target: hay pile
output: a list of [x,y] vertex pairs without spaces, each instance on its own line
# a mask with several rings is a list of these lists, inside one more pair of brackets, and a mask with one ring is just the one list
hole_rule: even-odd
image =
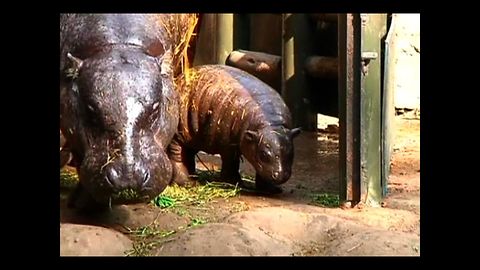
[[175,44],[175,48],[173,48],[173,65],[175,72],[175,77],[181,74],[187,74],[190,66],[189,60],[188,59],[187,50],[191,43],[192,38],[195,34],[194,32],[196,25],[198,21],[199,14],[165,14],[160,22],[165,30],[166,32],[167,38],[170,42],[170,44]]

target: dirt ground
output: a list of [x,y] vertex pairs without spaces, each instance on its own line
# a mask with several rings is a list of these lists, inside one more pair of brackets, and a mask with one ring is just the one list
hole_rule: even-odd
[[[82,217],[65,207],[65,192],[60,195],[60,255],[100,255],[207,256],[211,255],[230,256],[371,256],[420,256],[420,117],[405,114],[395,118],[396,130],[390,180],[388,187],[389,194],[385,199],[382,207],[377,208],[366,206],[355,208],[327,207],[316,205],[314,199],[316,194],[338,194],[338,135],[335,128],[327,132],[303,132],[295,142],[295,156],[292,177],[283,187],[284,193],[272,196],[265,196],[243,191],[239,195],[226,199],[217,199],[208,203],[180,208],[162,209],[149,204],[115,205],[110,212],[97,217]],[[218,157],[200,154],[200,159],[210,169],[219,169],[220,161]],[[246,175],[253,175],[252,166],[243,162],[241,172]],[[202,163],[197,162],[199,169],[204,169]]]

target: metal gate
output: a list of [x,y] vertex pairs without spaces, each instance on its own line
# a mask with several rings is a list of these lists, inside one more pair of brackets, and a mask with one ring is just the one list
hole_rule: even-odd
[[339,102],[340,136],[339,166],[340,170],[340,198],[344,201],[351,201],[353,205],[362,202],[372,206],[379,206],[384,196],[386,195],[391,153],[391,123],[393,119],[393,96],[390,92],[390,87],[385,87],[384,69],[389,65],[386,57],[384,41],[387,27],[387,14],[338,14],[339,60]]

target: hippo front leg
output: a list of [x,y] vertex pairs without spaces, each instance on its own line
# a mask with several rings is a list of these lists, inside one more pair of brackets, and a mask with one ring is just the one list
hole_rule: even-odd
[[234,185],[241,183],[241,177],[239,172],[240,156],[237,152],[238,151],[228,151],[230,152],[222,153],[221,155],[222,163],[221,176],[221,180],[225,182],[230,183]]
[[67,208],[73,208],[81,212],[88,213],[92,213],[101,212],[105,211],[109,209],[109,205],[101,204],[94,200],[92,196],[87,192],[81,183],[79,183],[69,196],[67,204]]
[[263,179],[257,172],[255,179],[256,190],[261,193],[270,194],[278,194],[283,192],[282,188],[276,185],[275,185],[270,181]]
[[69,149],[68,148],[66,138],[65,138],[60,129],[60,169],[61,169],[70,162],[71,162],[72,158],[72,155]]
[[173,176],[172,183],[175,183],[180,186],[184,186],[189,185],[195,183],[188,176],[195,173],[195,156],[196,152],[181,146],[179,142],[174,138],[170,144],[168,148],[168,154],[172,164],[173,170]]

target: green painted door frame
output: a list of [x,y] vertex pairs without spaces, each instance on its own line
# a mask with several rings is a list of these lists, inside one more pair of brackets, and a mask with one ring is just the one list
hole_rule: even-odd
[[363,63],[361,72],[362,78],[360,101],[361,113],[360,117],[361,121],[360,127],[361,149],[361,173],[362,185],[365,189],[365,198],[362,198],[367,205],[376,206],[380,206],[383,195],[382,179],[381,175],[382,155],[382,106],[381,102],[382,90],[382,52],[383,50],[381,42],[386,33],[386,25],[387,19],[386,14],[361,14],[362,28],[361,46],[362,54],[361,58]]
[[392,115],[383,113],[391,108],[386,101],[391,102],[389,96],[384,93],[383,59],[384,51],[383,41],[386,33],[387,14],[338,14],[339,40],[339,106],[340,128],[339,171],[340,183],[340,200],[345,201],[351,201],[353,205],[362,202],[372,206],[379,206],[386,192],[386,177],[388,171],[390,152],[384,151],[390,147],[388,118]]

